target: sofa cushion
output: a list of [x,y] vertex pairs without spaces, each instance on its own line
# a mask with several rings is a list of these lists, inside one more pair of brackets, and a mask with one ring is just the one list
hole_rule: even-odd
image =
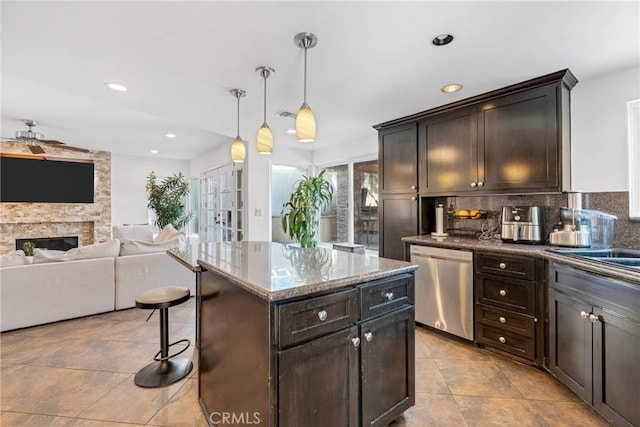
[[5,267],[16,266],[27,265],[31,263],[29,258],[25,254],[23,250],[18,250],[11,252],[1,256],[0,259],[0,267]]
[[67,251],[47,250],[43,250],[38,248],[34,249],[33,264],[41,263],[58,262],[87,259],[104,258],[111,257],[116,258],[120,251],[120,241],[116,239],[102,243],[94,244],[71,249]]
[[147,243],[149,242],[131,241],[123,241],[120,250],[120,256],[136,255],[160,252],[165,252],[169,249],[181,246],[184,240],[181,232],[180,235],[166,241],[155,243],[156,242]]
[[172,224],[167,224],[161,231],[154,241],[154,243],[161,243],[165,241],[170,240],[176,237],[179,237],[183,235],[183,233],[175,229]]
[[113,239],[117,239],[121,241],[132,240],[144,242],[153,242],[153,237],[154,227],[151,225],[129,225],[125,226],[112,226],[112,235]]

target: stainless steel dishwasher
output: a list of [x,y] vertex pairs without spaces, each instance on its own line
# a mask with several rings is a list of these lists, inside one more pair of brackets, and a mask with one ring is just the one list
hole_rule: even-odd
[[473,309],[473,253],[468,251],[446,249],[415,245],[411,245],[411,262],[419,265],[415,280],[415,321],[442,330],[469,340],[474,340]]

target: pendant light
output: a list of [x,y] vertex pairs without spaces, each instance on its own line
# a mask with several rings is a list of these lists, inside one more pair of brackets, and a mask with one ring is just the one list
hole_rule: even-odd
[[246,91],[239,89],[232,89],[229,93],[237,99],[237,136],[233,141],[231,147],[231,156],[234,163],[244,162],[245,158],[245,146],[243,140],[239,137],[240,107],[240,98],[246,96]]
[[304,49],[304,101],[296,116],[296,136],[299,142],[314,142],[316,135],[316,127],[315,118],[313,112],[307,103],[307,50],[316,46],[317,44],[317,38],[314,34],[303,32],[304,33],[299,33],[294,36],[294,43],[299,47]]
[[267,97],[267,79],[271,73],[275,73],[275,69],[265,66],[256,67],[256,73],[264,79],[264,112],[263,123],[258,132],[257,139],[257,149],[259,154],[271,154],[273,150],[273,135],[271,130],[266,121]]

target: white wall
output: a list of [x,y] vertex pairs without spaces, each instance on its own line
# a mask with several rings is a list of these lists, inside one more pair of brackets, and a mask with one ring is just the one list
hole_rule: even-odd
[[346,144],[340,144],[313,151],[313,165],[343,164],[350,161],[377,159],[378,151],[378,146],[377,131],[371,129],[367,136],[355,139]]
[[572,164],[572,189],[576,191],[591,192],[628,191],[628,151],[626,111],[628,101],[640,98],[640,67],[632,68],[589,79],[581,80],[571,92]]
[[147,174],[153,170],[159,178],[179,173],[189,176],[189,162],[184,160],[178,160],[126,155],[112,153],[111,164],[111,203],[112,225],[147,223],[148,219],[147,197],[145,187]]

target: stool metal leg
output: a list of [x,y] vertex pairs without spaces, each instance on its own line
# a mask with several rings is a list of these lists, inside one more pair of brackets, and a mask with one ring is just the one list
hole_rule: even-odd
[[134,380],[135,384],[142,387],[162,387],[173,383],[187,376],[192,369],[193,365],[191,360],[183,357],[169,358],[169,335],[168,308],[164,308],[160,310],[160,332],[161,360],[153,362],[146,366],[136,373]]

